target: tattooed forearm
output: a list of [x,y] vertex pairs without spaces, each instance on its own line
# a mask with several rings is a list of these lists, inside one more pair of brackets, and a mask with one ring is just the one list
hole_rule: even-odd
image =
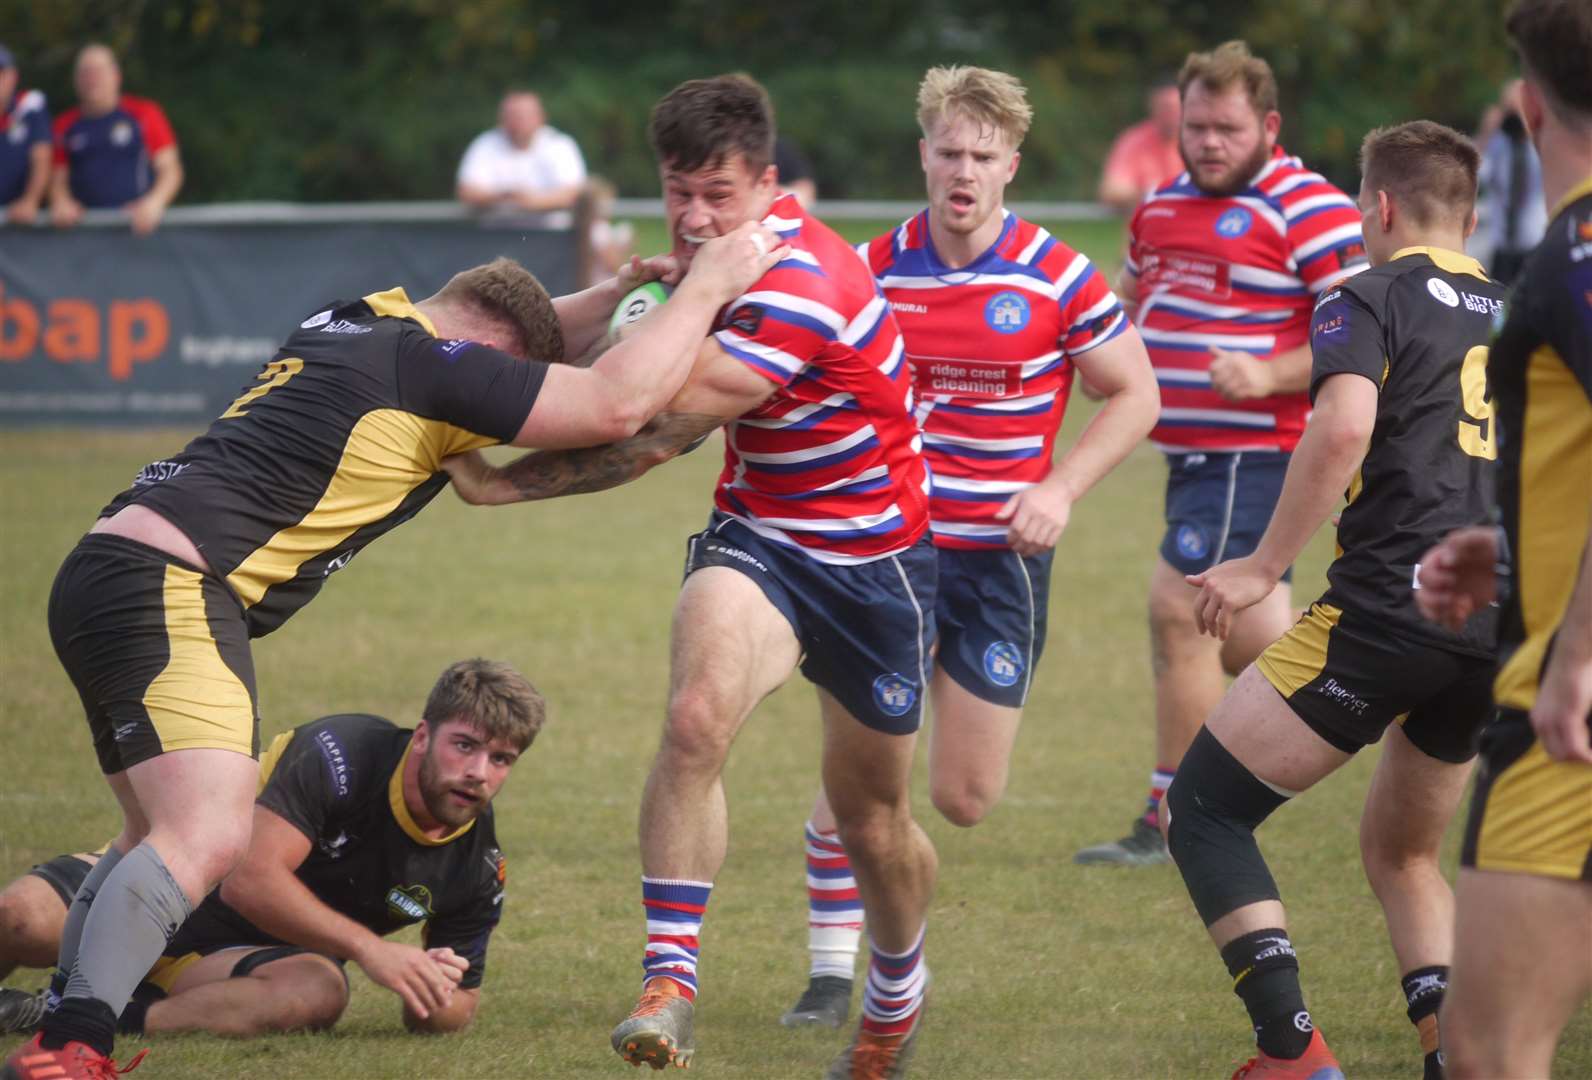
[[664,413],[651,420],[634,436],[620,443],[578,450],[536,452],[522,457],[499,470],[523,502],[610,489],[635,479],[648,470],[686,451],[697,441],[723,423],[723,418],[706,414]]

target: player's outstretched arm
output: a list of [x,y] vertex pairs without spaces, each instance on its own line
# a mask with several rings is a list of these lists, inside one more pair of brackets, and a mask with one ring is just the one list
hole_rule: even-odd
[[1201,574],[1186,576],[1186,582],[1200,589],[1193,611],[1198,630],[1225,640],[1236,614],[1267,596],[1331,512],[1364,458],[1375,425],[1379,391],[1377,384],[1359,374],[1343,373],[1328,376],[1320,383],[1314,411],[1290,461],[1281,494],[1262,539],[1253,555],[1224,562]]
[[1011,497],[996,517],[1010,521],[1008,539],[1017,553],[1028,557],[1053,548],[1070,519],[1070,507],[1121,461],[1149,434],[1159,416],[1159,392],[1147,353],[1137,330],[1129,324],[1118,335],[1075,358],[1079,374],[1098,390],[1105,402],[1070,448],[1042,482]]
[[579,450],[547,451],[526,455],[501,467],[490,466],[478,452],[448,458],[442,463],[462,500],[477,505],[496,505],[606,490],[638,478],[647,471],[691,449],[715,428],[761,404],[774,390],[771,383],[723,351],[712,338],[702,343],[690,380],[670,404],[633,437],[610,445]]
[[562,364],[549,367],[540,394],[512,443],[516,446],[555,449],[592,446],[631,438],[681,389],[692,368],[692,360],[720,308],[740,296],[789,251],[771,230],[751,221],[724,236],[709,241],[694,255],[691,267],[672,296],[638,331],[606,352],[588,369]]

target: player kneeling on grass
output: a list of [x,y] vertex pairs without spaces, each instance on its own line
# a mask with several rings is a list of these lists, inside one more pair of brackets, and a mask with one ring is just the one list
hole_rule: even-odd
[[[118,1020],[122,1035],[195,1030],[244,1037],[289,1030],[324,1030],[336,1022],[349,1002],[348,960],[402,999],[405,1027],[420,1033],[448,1033],[468,1026],[478,1006],[489,938],[501,917],[505,867],[495,836],[491,803],[516,760],[533,741],[546,715],[544,700],[526,679],[506,664],[474,659],[448,667],[432,690],[418,726],[412,732],[369,714],[345,714],[322,718],[279,736],[261,757],[252,842],[245,858],[179,930]],[[52,954],[72,898],[97,855],[62,856],[39,866],[0,893],[0,958],[35,966]],[[0,1032],[32,1031],[44,1013],[45,995],[0,989]],[[384,936],[422,922],[424,948],[385,940]]]
[[1169,849],[1256,1029],[1259,1054],[1239,1075],[1328,1079],[1343,1076],[1305,1007],[1279,893],[1252,834],[1271,812],[1348,761],[1359,749],[1389,735],[1362,814],[1361,845],[1366,872],[1383,907],[1412,1021],[1420,1031],[1427,1080],[1442,1076],[1436,1021],[1452,952],[1454,900],[1438,866],[1438,848],[1466,782],[1486,718],[1497,618],[1486,609],[1454,631],[1425,623],[1409,590],[1422,552],[1456,525],[1483,517],[1492,495],[1494,444],[1484,382],[1488,339],[1505,292],[1461,251],[1473,224],[1478,155],[1467,138],[1435,123],[1419,121],[1372,132],[1362,145],[1359,207],[1373,268],[1326,292],[1311,319],[1313,413],[1291,462],[1278,505],[1256,552],[1187,579],[1200,590],[1194,613],[1200,630],[1225,638],[1238,613],[1267,597],[1346,489],[1348,501],[1338,529],[1339,556],[1328,570],[1329,590],[1242,674],[1200,730],[1167,795]]

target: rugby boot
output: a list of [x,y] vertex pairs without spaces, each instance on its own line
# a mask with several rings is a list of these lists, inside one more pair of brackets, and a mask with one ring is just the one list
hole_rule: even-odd
[[611,1045],[625,1061],[638,1066],[644,1063],[659,1071],[671,1064],[679,1068],[689,1068],[694,1053],[693,1024],[694,1005],[673,979],[659,977],[648,980],[634,1009],[612,1032]]
[[922,1023],[924,1009],[921,1005],[911,1027],[904,1033],[887,1036],[878,1035],[859,1028],[852,1042],[831,1065],[824,1080],[898,1080],[906,1075],[907,1066],[914,1048],[915,1040]]
[[781,1017],[781,1024],[787,1027],[807,1027],[817,1025],[837,1029],[843,1025],[848,1016],[853,984],[852,980],[839,976],[820,975],[811,977],[808,986],[795,1005]]
[[15,989],[0,988],[0,1034],[34,1033],[46,1010],[46,992],[42,990],[34,993]]
[[0,1080],[113,1080],[135,1069],[148,1051],[141,1051],[124,1066],[81,1042],[69,1042],[59,1049],[49,1050],[41,1046],[42,1035],[36,1035],[32,1040],[12,1052],[0,1065]]
[[1135,819],[1130,834],[1118,840],[1085,848],[1074,854],[1074,864],[1095,864],[1129,866],[1144,866],[1168,863],[1171,859],[1165,840],[1158,829],[1140,816]]
[[1327,1047],[1319,1029],[1312,1031],[1311,1040],[1304,1054],[1296,1059],[1274,1058],[1262,1052],[1239,1068],[1233,1075],[1232,1080],[1345,1080],[1344,1075],[1335,1057]]

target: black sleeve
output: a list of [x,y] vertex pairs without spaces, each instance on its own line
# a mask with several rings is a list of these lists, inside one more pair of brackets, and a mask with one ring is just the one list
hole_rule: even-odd
[[312,724],[298,730],[278,757],[256,801],[293,825],[313,841],[322,835],[328,820],[339,803],[352,798],[355,765],[344,739],[330,725]]
[[1311,317],[1311,334],[1312,366],[1310,384],[1310,398],[1313,403],[1321,382],[1329,376],[1344,373],[1360,374],[1371,380],[1378,388],[1382,386],[1388,360],[1384,329],[1381,321],[1368,303],[1349,289],[1341,286],[1328,291],[1318,303]]
[[[1571,263],[1566,252],[1563,258],[1533,260],[1526,280],[1516,292],[1517,299],[1533,303],[1535,310],[1529,311],[1538,331],[1559,355],[1588,397],[1592,399],[1592,258]],[[1570,215],[1569,228],[1592,239],[1592,210]],[[1583,247],[1592,252],[1592,242]]]
[[474,893],[460,910],[439,914],[426,922],[423,932],[423,940],[427,948],[447,947],[468,960],[469,966],[459,984],[464,989],[477,988],[483,983],[489,939],[501,919],[506,879],[506,864],[500,852],[494,849],[497,871],[495,875],[483,874]]
[[399,383],[402,404],[415,414],[445,421],[453,426],[507,443],[517,435],[541,389],[548,365],[539,361],[524,361],[482,344],[464,340],[441,340],[419,331],[406,335],[400,346]]

